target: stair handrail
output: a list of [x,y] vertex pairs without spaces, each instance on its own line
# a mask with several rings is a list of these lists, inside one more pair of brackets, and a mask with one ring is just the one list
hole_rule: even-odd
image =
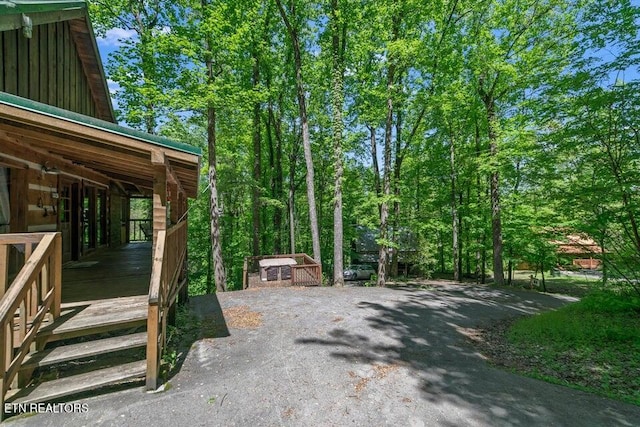
[[161,304],[162,288],[166,279],[166,270],[164,261],[164,257],[166,237],[166,230],[160,230],[157,234],[153,257],[149,293],[149,302],[147,324],[147,366],[146,381],[147,389],[156,389],[160,366],[161,351],[163,344],[162,340],[164,335],[161,324]]
[[180,276],[186,256],[186,244],[187,222],[184,220],[172,226],[169,230],[162,230],[158,231],[154,252],[149,291],[149,302],[147,326],[148,339],[147,348],[147,365],[146,386],[149,391],[157,388],[163,350],[165,349],[167,320],[169,310],[176,298],[177,294],[184,282],[180,282]]
[[[4,399],[25,357],[31,352],[33,343],[40,328],[49,313],[52,320],[60,316],[61,297],[62,245],[60,232],[42,233],[35,251],[25,250],[25,263],[0,301],[0,370],[2,374],[0,392],[0,408],[4,409]],[[0,236],[0,245],[15,244],[29,245],[36,242],[34,234],[10,234]],[[15,338],[16,331],[18,335],[17,342]]]

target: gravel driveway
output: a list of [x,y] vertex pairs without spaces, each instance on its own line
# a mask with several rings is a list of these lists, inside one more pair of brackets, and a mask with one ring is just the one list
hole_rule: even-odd
[[[343,288],[259,289],[193,298],[190,305],[204,320],[204,333],[212,338],[199,339],[192,346],[180,370],[171,380],[170,390],[147,395],[139,388],[83,400],[90,410],[83,414],[43,414],[27,418],[10,420],[9,425],[58,426],[62,425],[253,426],[380,426],[640,426],[640,407],[520,376],[494,368],[485,362],[466,338],[480,323],[560,307],[572,298],[467,285],[435,282],[419,288]],[[224,310],[226,325],[219,322],[220,307]]]

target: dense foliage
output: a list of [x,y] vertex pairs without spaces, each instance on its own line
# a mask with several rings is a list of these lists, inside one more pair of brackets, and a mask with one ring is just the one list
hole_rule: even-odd
[[[309,194],[314,197],[323,269],[334,270],[334,241],[340,242],[346,262],[360,226],[379,230],[380,261],[378,284],[384,285],[386,276],[398,274],[398,230],[411,229],[417,243],[414,263],[424,272],[439,270],[483,279],[491,269],[497,282],[507,281],[515,264],[523,261],[545,270],[557,263],[551,241],[572,233],[586,233],[604,247],[606,277],[636,279],[640,257],[640,95],[638,73],[638,7],[626,0],[463,0],[419,1],[296,0],[174,1],[152,0],[90,1],[98,34],[117,27],[134,31],[110,57],[106,70],[121,87],[115,94],[121,119],[130,125],[216,151],[219,228],[228,289],[239,288],[245,255],[314,251]],[[189,253],[193,292],[210,292],[215,289],[211,245],[209,157],[203,168],[202,196],[191,203]],[[304,143],[308,136],[313,164],[305,163]],[[311,169],[315,172],[311,183],[304,181]],[[340,217],[344,226],[333,227]]]

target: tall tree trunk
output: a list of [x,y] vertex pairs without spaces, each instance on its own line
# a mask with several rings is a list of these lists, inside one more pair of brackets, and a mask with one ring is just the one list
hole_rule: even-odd
[[513,251],[512,247],[508,247],[508,257],[509,255],[508,264],[508,274],[507,285],[511,287],[513,280]]
[[[268,111],[267,130],[267,135],[269,135],[269,145],[273,145],[273,135],[275,135],[275,160],[272,169],[273,178],[272,179],[272,199],[282,201],[283,183],[282,158],[282,139],[280,118],[276,119],[273,109],[273,105],[269,103]],[[283,210],[278,203],[274,208],[273,224],[274,240],[274,254],[282,254],[282,226]]]
[[465,242],[464,246],[465,248],[465,268],[466,276],[469,277],[471,276],[471,255],[470,250],[471,240],[471,229],[469,219],[470,212],[471,206],[471,187],[470,182],[471,181],[467,180],[466,187],[466,196],[467,194],[466,203],[466,218],[464,230]]
[[[208,168],[209,166],[208,178],[210,189],[210,222],[211,244],[214,273],[214,278],[217,291],[226,291],[226,274],[223,261],[220,228],[220,216],[221,212],[218,199],[217,178],[216,151],[216,111],[210,100],[207,109],[207,130],[208,152]],[[205,63],[207,71],[208,84],[212,84],[215,80],[215,76],[213,68],[213,59],[211,55],[210,50],[212,44],[209,39],[204,39],[204,46],[206,53]],[[206,0],[202,0],[202,7],[205,8],[209,5]]]
[[295,254],[296,253],[295,230],[295,196],[296,190],[295,179],[295,175],[297,160],[297,151],[294,143],[289,159],[289,190],[288,199],[289,231],[290,253]]
[[[282,158],[282,146],[281,139],[276,139],[276,159],[275,172],[276,176],[275,183],[275,191],[274,198],[279,201],[282,201],[283,183]],[[283,210],[281,205],[277,205],[274,210],[273,225],[275,234],[274,241],[274,250],[276,254],[282,253],[282,226]]]
[[464,205],[463,202],[463,196],[462,192],[459,192],[459,197],[457,210],[458,226],[458,275],[460,279],[463,277],[463,241],[464,232],[463,225],[463,215],[462,210]]
[[[484,255],[485,233],[483,228],[482,232],[476,235],[476,258],[475,273],[476,283],[484,283],[484,261],[485,257]],[[483,212],[482,205],[482,193],[480,172],[476,171],[476,197],[477,209]],[[481,152],[480,143],[480,129],[476,118],[475,127],[475,136],[474,134],[475,144],[476,158],[479,158]],[[483,215],[482,223],[484,226],[484,213]]]
[[[498,166],[495,165],[490,177],[490,193],[491,201],[492,223],[493,259],[494,283],[497,285],[504,285],[503,259],[502,254],[503,250],[501,218],[500,190],[499,173]],[[485,102],[487,117],[488,133],[490,148],[490,155],[493,161],[497,162],[498,150],[498,145],[497,136],[495,128],[496,123],[495,102],[491,96]]]
[[335,171],[334,182],[334,238],[333,251],[334,273],[333,281],[335,286],[344,286],[343,267],[343,210],[342,206],[343,150],[342,134],[344,125],[342,112],[344,101],[344,54],[346,43],[346,23],[340,21],[338,0],[331,0],[332,54],[333,58],[332,65],[332,108],[333,118],[332,122],[333,132],[334,166]]
[[487,255],[486,242],[487,238],[486,234],[483,230],[482,238],[481,259],[481,279],[480,283],[485,285],[486,281],[486,277]]
[[[253,150],[253,172],[252,195],[252,221],[253,225],[252,252],[255,257],[261,254],[260,245],[261,226],[260,209],[260,186],[262,173],[261,168],[262,159],[261,158],[261,113],[260,101],[255,101],[253,109],[253,136],[252,140]],[[260,75],[259,70],[259,57],[257,48],[252,49],[253,68],[252,79],[252,85],[255,91],[259,84]]]
[[[389,250],[388,243],[388,229],[389,199],[391,192],[391,149],[394,105],[394,86],[396,65],[392,58],[389,58],[389,64],[387,72],[387,94],[385,128],[384,154],[382,201],[380,209],[380,238],[381,242],[379,252],[377,286],[383,287],[386,285],[387,273],[387,266]],[[392,18],[392,41],[397,40],[399,31],[400,21],[399,15]]]
[[216,113],[215,108],[210,106],[207,110],[207,126],[208,148],[208,161],[209,171],[208,176],[210,188],[210,220],[212,253],[214,272],[214,277],[217,291],[226,291],[226,273],[224,267],[222,253],[222,248],[220,232],[220,207],[218,199],[216,159]]
[[210,243],[207,247],[207,271],[206,294],[210,294],[214,292],[214,283],[215,281],[213,277],[212,258],[212,251]]
[[458,241],[459,237],[458,209],[456,197],[456,176],[455,153],[455,146],[453,133],[450,128],[450,174],[451,192],[450,196],[451,202],[452,226],[452,249],[453,271],[453,281],[460,281],[460,270],[459,245]]
[[375,132],[375,127],[371,126],[368,127],[370,134],[370,148],[372,163],[373,172],[374,186],[375,192],[377,197],[381,197],[381,192],[380,173],[377,155],[377,144]]
[[402,115],[399,110],[397,114],[396,126],[395,157],[393,175],[393,195],[394,193],[393,210],[392,235],[391,239],[397,246],[393,252],[391,259],[391,277],[398,277],[398,267],[400,251],[399,238],[400,232],[399,227],[400,205],[399,201],[400,193],[400,174],[403,157],[402,156],[401,138],[402,124]]
[[[140,39],[141,50],[141,56],[140,58],[144,84],[154,84],[158,83],[156,76],[157,70],[156,59],[150,46],[153,31],[156,24],[146,24],[141,14],[134,14],[137,25],[136,30]],[[147,133],[152,134],[156,134],[157,118],[157,114],[155,110],[155,104],[149,97],[145,97],[144,102],[144,117],[143,119]]]
[[292,42],[294,58],[296,81],[296,89],[299,107],[305,161],[307,170],[306,179],[310,226],[313,250],[313,258],[317,263],[321,263],[321,253],[316,203],[314,181],[314,170],[306,105],[306,97],[302,72],[302,61],[298,29],[292,26],[283,7],[281,0],[275,0]]
[[503,249],[501,219],[500,190],[498,154],[498,138],[496,130],[497,119],[495,110],[496,108],[495,89],[501,74],[497,73],[492,83],[488,83],[486,74],[482,73],[479,77],[478,92],[480,95],[485,108],[487,124],[490,153],[490,160],[492,164],[492,169],[489,186],[490,190],[492,235],[493,257],[494,283],[497,285],[504,285],[503,259],[502,253]]
[[[500,174],[498,170],[498,165],[496,164],[491,172],[490,182],[491,202],[491,236],[493,243],[493,280],[496,285],[504,285],[504,273],[502,265],[502,223],[500,215]],[[484,96],[484,102],[487,114],[487,125],[489,140],[489,153],[493,161],[497,163],[498,153],[498,136],[495,128],[496,124],[495,101],[492,94]]]

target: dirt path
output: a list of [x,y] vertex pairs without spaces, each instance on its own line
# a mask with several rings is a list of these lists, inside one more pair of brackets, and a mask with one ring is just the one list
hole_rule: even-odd
[[[640,408],[593,395],[527,378],[496,369],[487,364],[468,341],[476,326],[484,322],[560,307],[572,298],[533,293],[499,290],[471,285],[443,284],[439,282],[419,288],[343,288],[266,289],[238,292],[192,299],[193,309],[203,318],[212,338],[204,338],[194,343],[179,373],[171,379],[172,387],[164,393],[146,394],[137,389],[84,400],[89,405],[89,413],[68,415],[42,415],[10,422],[15,425],[80,425],[325,426],[533,426],[620,426],[640,425]],[[220,325],[219,308],[225,313],[225,325]]]

